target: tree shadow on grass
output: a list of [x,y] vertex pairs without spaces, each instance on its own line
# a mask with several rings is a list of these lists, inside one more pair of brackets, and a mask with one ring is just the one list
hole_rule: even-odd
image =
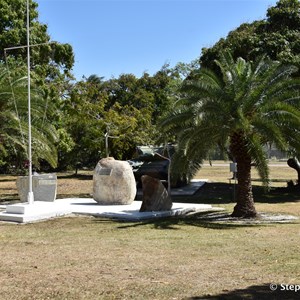
[[[297,292],[289,290],[289,291],[283,289],[280,284],[274,285],[276,284],[266,284],[262,285],[255,285],[248,287],[244,289],[239,289],[231,291],[224,291],[224,293],[216,295],[194,296],[195,297],[183,298],[186,300],[239,300],[243,299],[260,300],[294,300],[299,299],[299,291]],[[271,288],[275,289],[277,287],[275,291],[271,290]]]
[[[197,203],[210,204],[222,204],[235,203],[235,195],[237,186],[233,184],[227,183],[222,183],[208,182],[202,187],[192,196],[172,196],[173,202]],[[283,187],[273,188],[269,191],[266,191],[263,186],[253,185],[253,191],[254,199],[255,203],[272,203],[295,202],[300,202],[300,188],[295,186],[296,187]]]
[[16,195],[4,195],[3,199],[1,194],[0,200],[0,204],[3,205],[13,204],[17,203],[21,203],[20,199],[19,199],[18,195],[14,196]]
[[190,216],[180,217],[171,217],[155,219],[147,220],[134,223],[125,221],[115,220],[115,222],[122,223],[118,227],[118,229],[125,229],[134,227],[138,227],[148,225],[152,225],[154,229],[178,230],[183,226],[193,226],[210,229],[224,230],[242,228],[240,227],[259,226],[264,226],[264,224],[254,224],[240,223],[219,221],[221,216],[221,218],[225,219],[230,217],[230,215],[225,213],[219,214],[205,214],[201,213]]
[[300,189],[298,186],[290,187],[282,187],[274,188],[269,191],[264,191],[264,188],[259,186],[254,186],[253,190],[254,198],[255,202],[260,203],[274,203],[295,202],[299,202],[300,200]]
[[56,200],[68,198],[91,198],[91,194],[85,193],[77,194],[79,193],[73,194],[65,194],[59,193],[61,194],[57,194]]
[[[1,178],[0,176],[0,182],[10,182],[15,181],[15,178]],[[10,176],[9,174],[8,176]]]
[[87,180],[93,180],[93,175],[85,174],[79,174],[71,173],[73,174],[69,174],[57,175],[58,180],[59,179],[70,179]]

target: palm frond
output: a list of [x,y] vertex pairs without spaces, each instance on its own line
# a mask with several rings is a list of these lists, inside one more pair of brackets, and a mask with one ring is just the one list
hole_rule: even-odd
[[261,179],[264,186],[268,187],[270,182],[269,177],[269,170],[267,157],[266,153],[262,147],[261,146],[261,139],[256,135],[249,135],[251,136],[247,136],[247,145],[249,153]]
[[[272,142],[280,149],[286,151],[299,148],[300,109],[300,80],[291,77],[297,68],[280,64],[262,56],[257,62],[252,63],[246,62],[243,58],[239,58],[235,61],[229,52],[220,54],[220,59],[216,62],[221,71],[221,76],[207,69],[202,68],[196,72],[195,76],[185,81],[181,90],[183,98],[177,102],[174,108],[162,122],[163,131],[171,133],[176,137],[183,157],[181,162],[185,167],[189,165],[187,160],[194,162],[196,166],[217,146],[225,149],[228,145],[229,140],[236,132],[248,142],[244,145],[248,153],[257,166],[260,175],[264,183],[268,183],[268,171],[264,146],[268,142]],[[181,163],[176,161],[176,166]]]
[[[0,131],[3,137],[3,147],[9,146],[26,154],[28,147],[27,143],[28,137],[28,102],[27,77],[22,76],[22,72],[15,70],[8,72],[6,68],[0,64]],[[46,159],[52,166],[56,166],[57,154],[55,144],[57,140],[56,131],[47,119],[45,113],[45,98],[40,89],[33,88],[31,92],[31,116],[33,150],[35,150],[39,157],[39,159]],[[48,112],[52,113],[52,105],[47,106]]]

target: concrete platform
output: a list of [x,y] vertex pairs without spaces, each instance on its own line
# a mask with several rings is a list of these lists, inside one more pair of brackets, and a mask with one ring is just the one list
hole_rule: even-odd
[[79,214],[83,214],[104,217],[120,219],[125,220],[136,221],[155,218],[172,216],[185,215],[189,213],[193,213],[203,211],[215,211],[220,209],[218,208],[214,208],[210,205],[206,204],[178,203],[173,203],[172,209],[170,211],[152,212],[139,212],[140,206],[141,208],[142,201],[135,201],[129,205],[99,205],[92,199],[81,198],[83,199],[63,199],[64,203],[69,203],[72,208],[72,213]]
[[26,223],[44,220],[61,216],[73,214],[81,214],[122,220],[135,221],[157,218],[185,215],[198,212],[216,211],[223,210],[207,204],[177,203],[173,203],[172,210],[168,211],[154,212],[139,212],[142,202],[140,201],[135,201],[129,205],[100,205],[94,200],[90,198],[70,198],[68,199],[59,199],[51,203],[47,202],[41,202],[37,201],[30,205],[28,204],[12,204],[2,208],[6,209],[0,213],[0,221],[7,221],[21,223]]
[[[66,199],[58,199],[52,202],[40,201],[36,201],[32,204],[24,203],[0,205],[0,221],[5,221],[21,223],[28,223],[73,214],[80,214],[117,219],[123,220],[136,221],[157,218],[185,215],[198,212],[219,211],[223,209],[214,207],[210,205],[204,204],[182,203],[173,203],[172,210],[168,211],[154,212],[139,212],[142,202],[143,201],[135,201],[129,205],[101,205],[91,198],[70,198]],[[180,188],[175,188],[171,190],[171,195],[193,195],[200,187],[204,185],[207,180],[202,179],[200,180],[194,180],[187,186]]]
[[42,220],[48,219],[61,216],[67,215],[73,213],[68,206],[57,205],[56,201],[52,202],[46,202],[36,201],[32,204],[24,203],[17,204],[13,204],[4,206],[4,211],[0,212],[0,221],[5,221],[21,223],[27,223]]

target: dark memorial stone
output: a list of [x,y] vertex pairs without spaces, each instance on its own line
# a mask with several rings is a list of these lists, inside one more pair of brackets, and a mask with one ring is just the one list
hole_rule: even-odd
[[141,209],[140,207],[140,212],[162,211],[166,211],[171,210],[172,206],[172,202],[171,198],[168,193],[168,192],[160,180],[147,175],[144,175],[141,177],[143,194]]

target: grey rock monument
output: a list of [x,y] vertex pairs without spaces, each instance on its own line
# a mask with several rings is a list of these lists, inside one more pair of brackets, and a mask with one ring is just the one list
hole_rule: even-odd
[[171,198],[163,184],[162,184],[160,180],[157,179],[147,175],[143,175],[141,178],[142,182],[143,195],[142,204],[140,210],[140,212],[153,211],[164,211],[171,210],[172,206],[172,202]]
[[94,200],[100,204],[111,205],[120,205],[131,204],[134,200],[136,193],[136,184],[132,168],[131,167],[128,162],[124,161],[116,160],[111,157],[107,157],[109,158],[104,158],[99,161],[94,171],[93,180],[93,196]]

